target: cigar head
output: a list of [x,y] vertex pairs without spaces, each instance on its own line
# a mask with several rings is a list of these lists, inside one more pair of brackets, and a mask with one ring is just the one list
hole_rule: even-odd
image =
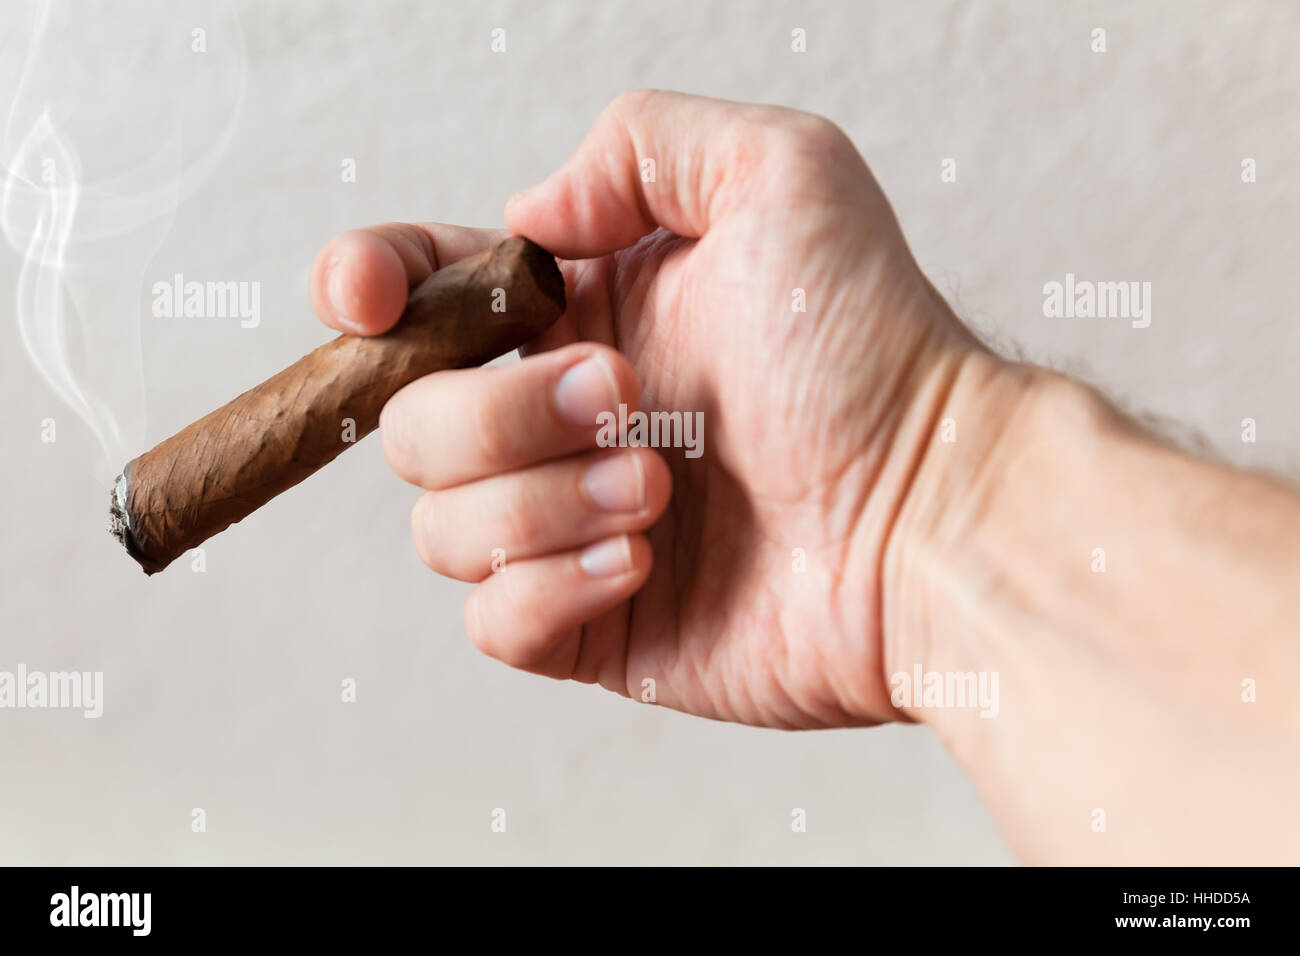
[[[566,304],[564,280],[554,256],[532,241],[516,236],[504,241],[497,246],[495,250],[503,256],[512,257],[517,256],[520,264],[518,268],[519,273],[530,278],[541,298],[548,300],[555,306],[555,318],[564,311]],[[546,323],[537,330],[542,332],[554,322],[554,318],[547,318],[544,309],[535,309],[539,323]]]
[[[422,359],[434,359],[440,368],[457,368],[479,365],[525,343],[550,327],[565,310],[565,282],[553,255],[531,241],[515,235],[488,250],[435,271],[411,293],[400,322],[383,337],[435,343],[436,353],[425,344],[418,350]],[[434,369],[426,366],[420,374]]]

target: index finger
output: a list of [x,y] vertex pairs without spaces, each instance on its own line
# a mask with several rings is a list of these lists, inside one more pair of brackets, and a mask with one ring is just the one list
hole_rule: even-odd
[[317,256],[311,271],[310,294],[315,313],[327,326],[352,335],[376,335],[387,331],[396,323],[405,306],[409,292],[435,270],[495,245],[510,234],[504,230],[466,227],[434,223],[405,223],[391,222],[342,233],[327,243]]

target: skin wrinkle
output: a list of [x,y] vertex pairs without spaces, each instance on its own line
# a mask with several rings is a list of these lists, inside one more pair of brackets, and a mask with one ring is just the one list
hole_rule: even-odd
[[[611,255],[605,258],[605,289],[607,301],[608,314],[612,316],[616,314],[614,297],[618,284],[618,256]],[[624,674],[624,695],[633,699],[639,695],[633,690],[634,675],[630,672],[630,656],[628,646],[624,644],[614,672]],[[587,634],[588,625],[579,626],[578,648],[575,652],[575,662],[581,660],[583,655],[583,645],[592,639]],[[622,327],[620,323],[611,322],[612,346],[622,352],[622,345],[620,332]],[[632,620],[635,608],[633,602],[629,601],[622,612],[626,623]],[[595,667],[596,679],[600,680],[601,663],[597,663]],[[609,619],[603,615],[599,620],[607,624]],[[612,689],[617,690],[617,684]]]
[[[1005,443],[1014,423],[1028,410],[1031,393],[1022,392],[1013,396],[1013,405],[1006,414],[1007,427],[997,435],[989,449],[980,454],[966,484],[963,495],[953,500],[968,518],[958,523],[950,533],[967,539],[977,524],[974,515],[989,510],[995,483],[1001,483],[1014,465],[1008,461],[995,468],[994,464],[1005,451]],[[950,599],[961,597],[959,603],[973,611],[978,605],[972,602],[971,584],[975,576],[941,580],[944,585],[953,588]],[[939,515],[932,519],[935,526],[922,536],[912,535],[909,541],[940,541],[939,524],[946,515]],[[910,559],[938,568],[943,564],[936,558],[927,559],[926,555],[933,552],[933,545],[922,550],[914,548]],[[900,550],[898,554],[890,563],[897,566],[889,577],[903,578],[902,563],[910,558]],[[905,636],[916,631],[901,619],[894,628]],[[912,573],[911,579],[935,582],[933,576],[923,573]],[[1035,599],[1027,591],[1013,604],[1020,606]],[[925,633],[923,647],[933,647],[932,635]],[[894,602],[882,606],[882,617]],[[900,618],[908,616],[905,607],[897,614]],[[1003,581],[1000,588],[1013,586],[1011,581]],[[910,656],[917,660],[927,659],[914,653]],[[979,567],[996,567],[991,563],[981,563]],[[990,585],[985,583],[983,590],[987,596]],[[897,603],[903,603],[901,594]],[[945,523],[952,525],[951,518]]]
[[[728,548],[734,553],[745,553],[753,547],[753,543],[748,541],[742,543],[719,529],[717,518],[725,507],[721,502],[717,484],[726,481],[728,492],[738,492],[727,496],[727,500],[747,512],[752,512],[752,505],[739,488],[734,478],[721,462],[711,463],[702,469],[707,490],[703,494],[704,506],[700,509],[705,517],[700,519],[701,537],[697,551],[709,548]],[[713,637],[714,622],[721,614],[717,596],[729,586],[725,582],[717,583],[716,590],[711,588],[709,605],[710,631],[708,636],[694,635],[696,645],[702,642],[706,649],[702,656],[692,655],[696,680],[707,684],[707,674],[729,669],[725,664],[720,667],[717,662],[717,654],[726,648],[725,642]],[[698,606],[705,600],[705,591],[699,587],[688,586],[681,599]],[[714,499],[719,499],[718,505],[709,507]]]
[[621,162],[617,162],[611,157],[606,161],[612,165],[610,178],[614,181],[621,171],[629,177],[630,188],[625,184],[625,191],[634,201],[640,221],[647,228],[654,229],[655,220],[650,212],[648,200],[643,190],[644,185],[640,176],[640,157],[645,155],[636,140],[636,131],[628,127],[622,115],[615,111],[615,116],[622,125],[622,139],[630,153],[631,163],[625,159]]
[[[430,266],[430,273],[441,268],[436,241],[432,235],[425,228],[417,228],[415,235],[425,254],[424,259]],[[419,284],[413,281],[411,285]]]
[[[694,581],[694,560],[687,561],[684,551],[684,543],[674,534],[675,554],[673,581],[676,599],[671,606],[678,609],[691,600]],[[708,656],[702,661],[693,655],[685,654],[683,640],[690,638],[678,615],[674,611],[675,619],[671,631],[673,642],[671,657],[677,659],[685,657],[690,661],[693,673],[693,682],[700,686],[708,686],[702,679],[703,673],[709,666]],[[690,523],[682,519],[687,516],[686,495],[674,495],[673,510],[677,517],[671,526],[675,529],[698,528],[703,535],[703,520],[695,515],[689,516]],[[704,475],[706,489],[691,495],[689,500],[704,502],[696,511],[707,510],[709,498],[707,489],[709,472],[706,468]],[[689,488],[692,483],[687,475],[682,474],[679,486]],[[698,551],[698,544],[693,551]]]
[[[647,301],[651,286],[649,280],[643,285],[637,272],[629,282],[622,281],[628,272],[616,257],[610,284],[611,292],[623,291],[622,300],[617,306],[611,308],[611,314],[627,315],[629,300],[638,292],[641,308],[632,311],[634,315],[645,310],[648,304],[657,304],[659,300]],[[682,543],[673,535],[673,553],[679,557],[673,562],[675,587],[677,598],[674,607],[679,606],[689,590],[690,580],[683,577],[688,562],[683,560]],[[664,259],[662,239],[672,235],[665,230],[660,229],[638,243],[631,254],[650,259]],[[682,466],[669,462],[675,487],[690,487],[690,473]],[[679,519],[671,527],[682,527],[684,496],[674,495],[670,500],[670,506]],[[675,620],[671,632],[674,636],[674,657],[680,653],[682,633],[679,620]],[[624,322],[613,322],[616,337]],[[653,410],[649,402],[642,402],[644,407]],[[634,320],[625,320],[631,325],[638,325]],[[628,656],[630,664],[630,647]]]
[[768,158],[766,150],[753,148],[743,125],[738,122],[731,125],[728,147],[731,156],[725,163],[720,155],[716,158],[716,165],[722,167],[715,174],[715,182],[708,193],[710,197],[709,224],[724,222],[738,210],[744,208],[757,198],[766,184],[762,172]]
[[[617,272],[617,258],[613,255],[605,257],[605,289],[608,313],[611,317],[616,314],[614,300]],[[615,671],[624,675],[623,683],[625,695],[629,698],[634,698],[633,685],[633,676],[630,672],[630,657],[628,648],[625,643],[622,647],[621,659]],[[591,638],[587,633],[589,625],[585,624],[579,627],[579,647],[575,655],[575,660],[581,660],[583,655],[583,647]],[[619,323],[610,321],[612,346],[622,352]],[[629,600],[624,611],[626,621],[631,622],[634,612],[634,604]],[[599,681],[605,686],[601,676],[603,662],[595,662],[595,672]],[[603,616],[597,620],[608,625],[608,616]],[[617,684],[613,689],[617,690]]]
[[[774,642],[779,659],[770,665],[773,679],[787,706],[786,729],[798,729],[797,715],[802,712],[813,717],[823,726],[831,726],[820,706],[814,701],[807,700],[805,694],[794,694],[790,682],[798,679],[791,655],[791,641],[778,640]],[[803,619],[793,628],[779,628],[782,633],[798,634],[807,630],[809,621]],[[775,605],[780,606],[780,598],[769,581],[766,586]],[[799,641],[801,651],[807,642]],[[756,642],[756,649],[764,645]],[[790,607],[792,612],[797,609]]]

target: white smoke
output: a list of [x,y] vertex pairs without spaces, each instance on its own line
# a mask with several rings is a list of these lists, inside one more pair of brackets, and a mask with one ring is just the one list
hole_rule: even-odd
[[[0,226],[8,243],[22,257],[15,307],[21,341],[30,360],[54,393],[88,426],[100,446],[94,475],[105,482],[144,447],[145,401],[141,341],[143,308],[141,292],[145,270],[168,232],[179,204],[212,173],[230,143],[242,106],[247,70],[243,35],[231,6],[217,2],[157,0],[110,3],[5,0],[5,28],[0,54],[0,88],[13,91],[0,145]],[[102,46],[103,24],[129,16],[132,41],[126,49]]]

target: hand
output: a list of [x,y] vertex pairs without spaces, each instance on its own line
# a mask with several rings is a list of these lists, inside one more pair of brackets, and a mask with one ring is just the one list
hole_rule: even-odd
[[[421,558],[437,572],[477,583],[466,603],[466,630],[481,650],[518,668],[601,686],[701,716],[785,729],[861,725],[895,718],[885,678],[882,597],[891,532],[948,390],[967,361],[989,361],[921,274],[905,245],[891,209],[850,140],[827,120],[794,111],[654,91],[621,96],[604,111],[575,155],[546,181],[509,201],[506,224],[564,259],[569,310],[519,364],[432,374],[395,395],[380,420],[385,454],[399,476],[427,490],[412,510],[413,536]],[[503,233],[443,226],[391,224],[342,235],[321,252],[312,276],[313,300],[323,321],[344,331],[373,335],[397,321],[409,287],[434,269],[495,242]],[[619,406],[704,415],[702,455],[689,459],[682,448],[597,448],[597,414]],[[493,549],[504,551],[505,571],[493,572]]]

